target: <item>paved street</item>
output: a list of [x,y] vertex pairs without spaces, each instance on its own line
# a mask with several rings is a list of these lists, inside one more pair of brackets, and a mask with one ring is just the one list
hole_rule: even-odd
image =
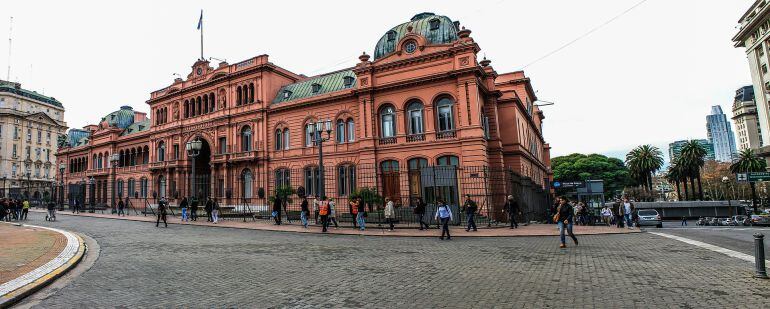
[[754,253],[754,239],[753,234],[757,233],[761,233],[765,235],[765,249],[766,255],[770,255],[770,227],[758,226],[753,227],[749,226],[696,226],[694,221],[688,221],[688,226],[685,227],[681,226],[681,221],[666,221],[661,229],[650,228],[647,230],[672,234],[677,236],[681,236],[715,245],[740,252],[753,255]]
[[193,307],[479,307],[738,307],[742,304],[755,308],[770,306],[770,282],[751,278],[753,265],[724,255],[646,233],[581,237],[581,246],[560,250],[556,237],[470,238],[442,241],[431,238],[409,238],[324,235],[171,225],[166,230],[147,223],[82,217],[62,216],[60,221],[49,223],[36,213],[31,215],[31,223],[77,231],[95,239],[101,248],[100,256],[91,269],[78,276],[60,291],[38,305],[45,308],[166,306]]

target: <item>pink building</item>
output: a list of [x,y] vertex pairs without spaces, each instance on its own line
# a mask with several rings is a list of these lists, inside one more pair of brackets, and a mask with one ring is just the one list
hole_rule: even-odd
[[[550,147],[542,137],[543,114],[534,103],[537,99],[525,72],[497,73],[489,60],[477,58],[480,49],[471,36],[471,31],[444,16],[422,13],[386,32],[377,42],[372,57],[364,52],[355,67],[311,77],[291,72],[268,61],[268,55],[260,55],[235,64],[221,63],[213,68],[207,60],[195,61],[186,79],[177,78],[171,85],[150,93],[151,118],[126,106],[82,130],[71,130],[65,145],[59,149],[58,162],[63,163],[66,200],[111,205],[113,179],[116,197],[130,196],[133,206],[139,208],[161,196],[169,198],[172,204],[185,195],[215,196],[234,209],[261,209],[278,186],[289,186],[300,194],[315,198],[320,192],[319,148],[314,141],[309,124],[321,121],[323,134],[323,174],[325,194],[343,200],[365,186],[406,206],[417,196],[431,203],[441,197],[456,206],[467,193],[478,202],[485,217],[500,216],[504,195],[515,194],[530,216],[542,216],[546,208],[550,165]],[[195,182],[191,181],[194,162],[185,150],[188,141],[201,140],[202,148],[195,160]],[[114,176],[108,162],[113,154],[118,154]],[[288,210],[298,207],[299,198],[293,198]]]

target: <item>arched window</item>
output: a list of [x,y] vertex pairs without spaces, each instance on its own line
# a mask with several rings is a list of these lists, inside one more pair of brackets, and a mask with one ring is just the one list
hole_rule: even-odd
[[189,106],[189,101],[187,100],[185,100],[184,105],[184,116],[185,118],[189,118],[190,116],[189,111],[190,113]]
[[124,183],[122,179],[121,179],[117,181],[116,188],[116,196],[120,197],[121,196],[122,196],[123,191],[124,187]]
[[253,177],[251,171],[248,169],[244,169],[242,172],[241,182],[242,192],[242,197],[245,199],[251,199],[253,196],[252,188],[253,184]]
[[143,151],[143,164],[148,164],[149,162],[149,156],[150,156],[149,152],[149,148],[148,146],[144,146]]
[[283,131],[283,135],[284,141],[283,143],[284,149],[288,150],[290,147],[290,135],[289,130],[288,128],[284,128]]
[[453,101],[447,97],[443,97],[436,102],[437,117],[437,131],[441,132],[454,130]]
[[205,114],[209,112],[208,96],[206,95],[204,95],[203,98],[203,114]]
[[285,168],[280,168],[282,169],[277,169],[275,172],[275,184],[276,188],[279,188],[285,186],[291,186],[290,174],[290,170]]
[[337,120],[336,127],[336,142],[339,143],[345,143],[346,141],[345,132],[346,134],[346,127],[345,122],[341,119]]
[[338,196],[347,196],[351,193],[356,190],[356,182],[355,165],[349,164],[338,165],[337,185],[338,191]]
[[347,121],[347,134],[348,140],[349,142],[353,142],[355,139],[355,127],[353,118],[349,118]]
[[400,199],[399,178],[399,165],[398,161],[392,160],[381,161],[380,167],[381,169],[382,184],[383,188],[383,196],[391,199],[397,202],[397,204]]
[[148,179],[146,178],[141,178],[140,182],[140,186],[139,191],[140,197],[144,198],[148,197]]
[[[132,178],[130,178],[127,182],[127,197],[134,198],[135,196],[136,189],[135,180]],[[119,189],[118,194],[123,193]]]
[[416,135],[424,133],[424,121],[423,112],[424,108],[422,102],[414,100],[407,104],[408,130],[409,135]]
[[413,170],[419,170],[423,168],[428,167],[428,160],[424,158],[413,158],[408,161],[408,167],[410,171]]
[[249,103],[253,103],[254,101],[254,85],[255,84],[251,83],[249,85]]
[[276,129],[275,134],[275,150],[282,150],[283,148],[283,141],[282,130],[280,129]]
[[252,150],[251,146],[252,142],[252,132],[250,127],[248,126],[244,126],[241,131],[241,151],[250,151]]
[[236,91],[237,93],[236,106],[240,106],[242,103],[242,90],[240,86],[238,86]]
[[164,176],[162,175],[161,174],[158,178],[158,197],[161,198],[166,197],[166,180]]
[[196,114],[196,109],[195,98],[192,98],[190,102],[190,117],[194,117]]
[[319,170],[317,166],[309,166],[304,169],[305,175],[305,183],[306,195],[311,196],[315,196],[320,197],[318,194],[320,193],[318,188],[319,184]]
[[313,131],[314,132],[311,124],[307,124],[305,127],[305,146],[308,147],[309,147],[313,146],[314,135]]
[[387,105],[380,109],[381,138],[388,138],[395,137],[396,133],[395,121],[395,108],[391,105]]
[[202,109],[202,105],[201,98],[199,95],[196,99],[196,108],[197,114],[195,115],[201,115],[203,110]]
[[160,162],[165,161],[165,143],[162,141],[161,140],[158,144],[157,149],[157,160],[155,161]]
[[97,165],[98,161],[98,158],[96,154],[93,155],[92,165],[92,169],[97,169],[101,168]]
[[210,93],[209,96],[209,111],[212,112],[215,110],[215,97],[214,93]]
[[437,161],[437,165],[440,166],[455,166],[455,167],[459,165],[459,160],[457,156],[447,155],[449,156],[443,156],[438,158]]

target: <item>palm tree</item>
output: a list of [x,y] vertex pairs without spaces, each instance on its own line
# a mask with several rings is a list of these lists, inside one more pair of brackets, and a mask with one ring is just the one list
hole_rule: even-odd
[[636,176],[638,180],[644,184],[648,191],[652,191],[652,175],[662,167],[664,161],[662,153],[657,147],[650,145],[641,145],[630,151],[626,156],[626,162],[631,172],[631,174]]
[[706,149],[700,143],[695,140],[689,140],[682,146],[680,154],[680,160],[683,166],[690,178],[693,194],[695,190],[693,179],[697,180],[698,188],[698,196],[700,200],[703,200],[703,196],[702,189],[700,172],[705,163],[705,157],[707,153]]
[[675,183],[677,191],[677,198],[678,200],[682,200],[681,192],[680,187],[681,174],[679,168],[676,163],[673,163],[669,168],[669,169],[665,177],[669,183]]
[[[766,171],[766,162],[762,159],[755,155],[754,151],[751,149],[744,149],[739,153],[739,157],[737,161],[731,165],[730,169],[732,173],[741,173],[762,172]],[[758,212],[756,201],[755,182],[750,182],[753,210],[756,215]]]

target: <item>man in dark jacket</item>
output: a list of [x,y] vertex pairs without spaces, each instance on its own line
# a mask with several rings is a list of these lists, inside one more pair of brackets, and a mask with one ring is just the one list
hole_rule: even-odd
[[282,199],[277,195],[276,194],[274,202],[272,215],[273,215],[275,223],[275,225],[280,225],[281,223],[281,213]]
[[191,199],[190,206],[190,219],[193,221],[197,221],[198,216],[197,214],[199,206],[198,200],[196,198],[192,197]]
[[165,198],[161,198],[161,199],[158,204],[158,210],[157,217],[156,226],[157,228],[162,220],[164,224],[167,229],[167,212],[168,206],[166,201]]
[[566,248],[566,243],[565,230],[573,240],[576,246],[578,245],[578,241],[573,232],[572,229],[574,221],[574,208],[565,197],[559,197],[559,205],[557,208],[558,219],[557,222],[559,228],[560,234],[560,248]]
[[414,214],[416,215],[420,225],[419,230],[430,229],[429,225],[428,224],[424,222],[424,218],[426,211],[426,204],[421,197],[419,197],[415,199],[415,203]]
[[470,195],[466,195],[466,199],[463,206],[465,210],[465,213],[467,217],[467,222],[466,231],[474,230],[472,231],[477,231],[477,227],[475,221],[475,215],[478,210],[478,206],[477,206],[476,202],[471,199]]
[[125,205],[123,201],[124,200],[119,200],[118,203],[117,207],[118,209],[117,215],[119,216],[124,215],[124,211]]
[[204,209],[207,215],[207,222],[212,222],[212,216],[213,204],[210,198],[208,199],[207,200]]
[[508,195],[506,202],[503,209],[507,214],[509,218],[510,226],[511,229],[517,228],[518,226],[516,219],[516,216],[521,214],[518,203],[514,199],[513,195]]

